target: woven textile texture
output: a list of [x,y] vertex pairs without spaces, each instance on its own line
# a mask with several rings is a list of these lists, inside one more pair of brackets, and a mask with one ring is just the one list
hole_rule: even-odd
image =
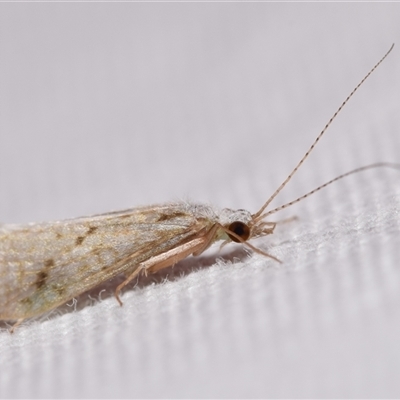
[[[394,42],[394,51],[353,97],[296,175],[270,207],[277,207],[354,168],[380,161],[400,162],[400,3],[355,3],[1,3],[0,8],[0,221],[7,223],[58,220],[148,204],[186,199],[255,212],[283,181],[348,94]],[[0,331],[0,394],[2,398],[210,397],[400,397],[400,171],[376,169],[347,178],[270,218],[274,221],[297,216],[295,220],[278,226],[275,234],[252,243],[282,260],[282,264],[245,250],[241,245],[214,247],[198,258],[192,257],[154,276],[144,277],[124,290],[121,308],[112,295],[118,281],[106,283],[40,319],[26,322],[10,336],[5,323]]]

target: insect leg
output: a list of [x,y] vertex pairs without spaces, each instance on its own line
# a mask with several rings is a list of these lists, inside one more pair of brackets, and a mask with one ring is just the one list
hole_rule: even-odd
[[275,221],[274,224],[275,224],[273,228],[275,228],[276,225],[278,225],[290,223],[299,219],[300,218],[296,216],[292,216],[284,219]]
[[200,249],[204,248],[204,244],[209,242],[208,233],[205,237],[197,238],[187,243],[181,245],[166,252],[151,258],[150,259],[139,264],[135,271],[124,280],[121,284],[116,287],[115,296],[119,304],[122,306],[122,302],[119,295],[121,290],[125,286],[139,275],[141,271],[152,273],[154,273],[162,269],[173,265],[192,254],[197,253]]
[[13,334],[15,330],[25,319],[26,318],[21,318],[17,320],[10,329],[10,333]]

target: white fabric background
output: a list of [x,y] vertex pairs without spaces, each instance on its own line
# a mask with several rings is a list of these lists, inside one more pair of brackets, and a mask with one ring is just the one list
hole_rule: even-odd
[[[400,4],[354,4],[113,3],[1,3],[0,8],[0,221],[14,223],[60,219],[141,205],[189,198],[227,207],[257,210],[288,174],[342,101],[393,42],[398,42],[393,53],[356,94],[296,176],[273,204],[280,205],[348,170],[377,161],[400,162]],[[217,247],[198,258],[189,258],[172,268],[129,287],[123,294],[124,307],[119,307],[112,294],[115,282],[79,297],[76,311],[67,306],[45,317],[22,325],[14,335],[0,330],[0,396],[5,397],[400,397],[400,222],[400,177],[398,171],[374,170],[343,180],[278,215],[274,219],[297,215],[299,220],[278,228],[275,235],[255,242],[285,262],[281,265],[257,255],[249,257],[239,246],[229,246],[220,254]]]

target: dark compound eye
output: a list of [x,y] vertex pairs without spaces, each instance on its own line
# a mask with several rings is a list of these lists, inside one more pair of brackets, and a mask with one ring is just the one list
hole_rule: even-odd
[[[249,238],[250,234],[250,230],[248,226],[242,222],[237,221],[232,223],[228,226],[229,231],[230,231],[234,233],[238,236],[245,241]],[[237,238],[232,235],[231,236],[228,232],[228,235],[232,241],[236,242],[240,242]]]

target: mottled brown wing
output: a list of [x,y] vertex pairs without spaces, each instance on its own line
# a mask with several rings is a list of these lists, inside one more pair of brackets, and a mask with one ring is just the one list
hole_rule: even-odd
[[207,221],[201,221],[188,213],[186,207],[178,203],[151,207],[134,209],[118,212],[64,221],[22,226],[0,226],[0,320],[14,320],[35,316],[50,310],[93,287],[129,269],[132,270],[142,262],[186,242],[200,234],[207,226]]

